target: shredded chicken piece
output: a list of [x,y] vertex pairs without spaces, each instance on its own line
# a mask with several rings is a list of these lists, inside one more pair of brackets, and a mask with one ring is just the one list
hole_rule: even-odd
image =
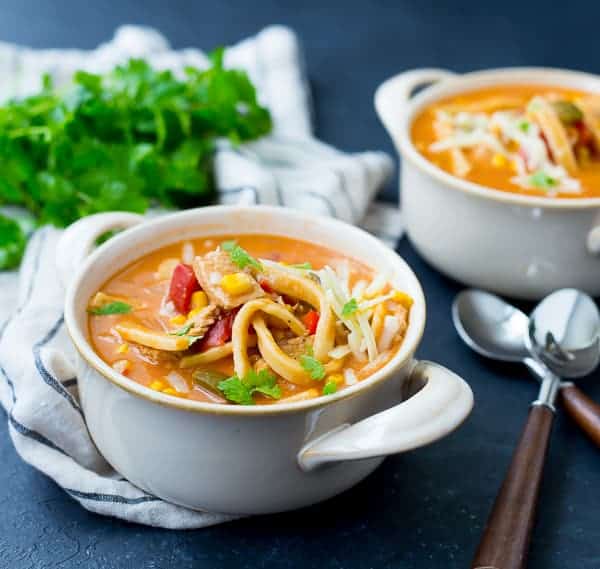
[[140,344],[136,344],[131,346],[133,346],[143,360],[152,365],[157,365],[179,361],[180,356],[180,352],[170,352],[144,346]]
[[282,351],[287,355],[296,359],[298,359],[302,355],[306,354],[307,346],[312,344],[312,339],[308,337],[293,337],[291,338],[287,338],[278,343]]
[[[228,253],[220,249],[218,249],[203,256],[198,256],[194,259],[193,268],[196,276],[202,288],[207,295],[211,303],[226,309],[231,309],[241,305],[251,300],[265,296],[265,293],[248,268],[242,270],[232,262]],[[223,276],[240,272],[244,272],[251,276],[252,283],[252,287],[250,291],[244,294],[234,295],[225,292],[220,285],[221,280]]]
[[216,320],[220,312],[217,306],[210,304],[202,309],[191,319],[192,327],[187,334],[195,337],[203,337],[208,329]]
[[263,358],[259,357],[260,358],[257,358],[253,365],[255,371],[258,373],[265,370],[269,370],[269,367],[267,363]]

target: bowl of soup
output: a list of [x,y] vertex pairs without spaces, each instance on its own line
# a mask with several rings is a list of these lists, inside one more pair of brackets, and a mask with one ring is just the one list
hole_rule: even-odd
[[[77,374],[81,402],[92,438],[109,463],[122,475],[147,492],[185,507],[235,514],[269,513],[292,509],[324,500],[356,484],[381,463],[385,456],[414,449],[446,436],[468,416],[474,399],[466,382],[440,365],[413,359],[425,326],[425,300],[417,278],[403,260],[375,237],[342,222],[280,208],[217,206],[164,216],[150,221],[129,213],[100,214],[81,220],[65,231],[58,248],[57,268],[66,285],[65,323],[78,355]],[[128,228],[95,249],[98,237],[115,228]]]
[[464,283],[514,297],[536,300],[558,288],[575,287],[594,295],[600,294],[600,77],[584,73],[546,68],[506,68],[457,75],[440,69],[418,69],[399,74],[380,86],[375,97],[375,107],[401,155],[401,199],[408,235],[420,254],[438,270]]

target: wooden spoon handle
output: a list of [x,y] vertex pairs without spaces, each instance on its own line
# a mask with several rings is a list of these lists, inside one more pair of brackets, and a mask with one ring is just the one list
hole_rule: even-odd
[[532,405],[529,415],[502,486],[497,496],[484,533],[472,563],[472,569],[524,569],[543,470],[554,414],[551,409],[543,405]]
[[560,389],[560,393],[564,407],[568,413],[597,446],[600,446],[600,405],[585,395],[580,389],[573,385],[566,385]]

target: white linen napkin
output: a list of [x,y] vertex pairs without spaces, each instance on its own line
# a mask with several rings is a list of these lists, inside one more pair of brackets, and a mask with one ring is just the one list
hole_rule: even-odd
[[[56,277],[54,253],[61,230],[44,226],[32,236],[20,272],[0,275],[0,368],[0,400],[7,413],[11,438],[21,458],[47,475],[89,511],[153,526],[177,529],[203,527],[234,519],[222,514],[189,510],[163,501],[140,490],[113,470],[98,452],[87,431],[78,398],[77,383],[73,368],[74,352],[63,327],[63,290]],[[377,152],[345,154],[311,137],[309,94],[297,38],[291,30],[276,25],[226,50],[225,65],[246,69],[257,88],[261,101],[270,108],[275,125],[271,136],[235,149],[225,143],[219,150],[215,164],[220,203],[278,204],[336,217],[355,224],[360,223],[392,246],[403,233],[398,211],[389,206],[372,204],[376,191],[388,179],[393,165],[387,155]],[[41,74],[49,71],[57,85],[69,80],[74,70],[105,71],[130,57],[146,57],[154,66],[179,72],[186,66],[206,67],[208,58],[197,49],[171,50],[165,38],[153,29],[130,26],[119,28],[111,41],[90,52],[75,50],[36,50],[0,43],[0,99],[31,93],[39,88]]]

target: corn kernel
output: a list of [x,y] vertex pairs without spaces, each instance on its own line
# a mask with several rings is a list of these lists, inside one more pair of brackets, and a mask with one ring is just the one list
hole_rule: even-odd
[[506,165],[507,161],[506,157],[503,155],[498,153],[494,155],[492,159],[492,165],[495,167],[502,167]]
[[332,381],[339,387],[345,384],[344,376],[342,374],[336,373],[328,376],[327,381]]
[[412,297],[405,293],[401,291],[396,290],[394,293],[393,300],[398,303],[402,305],[404,308],[408,309],[412,306],[413,302]]
[[191,320],[200,313],[202,309],[200,308],[195,308],[191,310],[190,311],[187,316],[187,321],[189,321]]
[[165,384],[163,381],[159,380],[155,380],[148,386],[152,389],[156,391],[161,391],[165,388]]
[[117,352],[121,354],[127,353],[129,349],[129,344],[125,343],[123,343],[119,345],[117,349]]
[[228,293],[235,296],[243,294],[251,291],[253,287],[253,282],[250,276],[245,273],[235,273],[223,276],[220,285],[223,290]]
[[186,323],[187,318],[183,315],[177,315],[177,316],[170,318],[169,322],[174,325],[180,326]]
[[162,390],[163,393],[176,396],[177,394],[177,393],[173,388],[169,387],[166,388]]
[[208,304],[208,299],[206,293],[202,291],[197,291],[192,294],[191,301],[191,305],[193,309],[200,309],[205,308]]

